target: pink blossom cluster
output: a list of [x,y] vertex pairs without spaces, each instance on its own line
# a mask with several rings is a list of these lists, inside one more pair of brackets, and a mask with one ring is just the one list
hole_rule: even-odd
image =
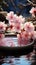
[[29,22],[26,22],[24,25],[24,31],[23,31],[19,34],[17,36],[18,40],[18,44],[22,46],[30,43],[31,39],[36,39],[36,31],[34,31],[34,27],[33,23]]
[[36,15],[36,7],[34,8],[33,6],[31,10],[30,11],[30,12],[34,18]]
[[3,22],[0,22],[0,46],[3,46],[14,47],[15,45],[12,39],[7,39],[9,38],[5,39],[4,37],[4,34],[3,33],[6,29],[7,25]]
[[10,23],[11,24],[13,22],[24,22],[25,18],[24,19],[22,15],[18,16],[16,16],[18,15],[13,13],[15,12],[11,11],[7,14],[6,18]]
[[14,47],[15,45],[12,39],[7,39],[9,38],[5,39],[3,32],[6,30],[7,25],[3,22],[0,22],[0,46],[3,46]]
[[18,15],[13,13],[15,12],[11,11],[7,14],[6,19],[9,21],[10,29],[14,29],[16,32],[21,30],[22,27],[23,29],[22,24],[24,23],[25,19],[22,15],[18,16],[16,16]]
[[31,33],[32,32],[33,32],[35,28],[34,27],[33,23],[29,22],[26,22],[24,25],[24,30]]

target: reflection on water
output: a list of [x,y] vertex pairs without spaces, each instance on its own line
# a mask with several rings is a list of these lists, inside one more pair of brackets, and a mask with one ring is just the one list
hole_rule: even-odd
[[22,56],[17,58],[11,56],[7,56],[9,57],[6,57],[2,59],[0,59],[0,65],[31,65],[31,61],[30,61],[26,58],[24,57],[26,56]]

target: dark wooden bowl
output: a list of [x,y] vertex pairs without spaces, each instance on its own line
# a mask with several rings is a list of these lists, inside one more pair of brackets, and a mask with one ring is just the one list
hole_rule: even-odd
[[[33,51],[34,41],[31,42],[31,43],[24,46],[18,47],[6,47],[0,46],[0,57],[1,55],[4,56],[18,56],[25,55]],[[12,35],[11,34],[11,36],[12,36]],[[8,37],[9,37],[9,36],[8,35]]]

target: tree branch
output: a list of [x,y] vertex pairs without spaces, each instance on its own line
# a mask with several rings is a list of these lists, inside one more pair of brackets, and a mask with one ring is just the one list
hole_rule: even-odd
[[35,4],[29,0],[27,0],[31,5],[36,7],[36,4]]

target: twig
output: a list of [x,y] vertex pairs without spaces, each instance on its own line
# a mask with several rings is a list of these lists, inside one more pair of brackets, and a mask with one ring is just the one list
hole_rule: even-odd
[[27,0],[31,5],[36,7],[36,4],[35,4],[29,0]]

